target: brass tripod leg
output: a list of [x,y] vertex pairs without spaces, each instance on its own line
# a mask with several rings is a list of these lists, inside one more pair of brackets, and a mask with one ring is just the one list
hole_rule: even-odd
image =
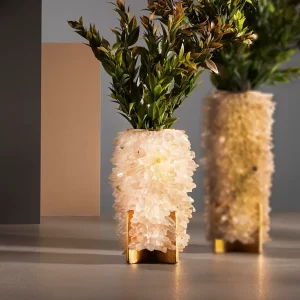
[[[146,263],[159,263],[174,264],[178,263],[179,259],[179,255],[177,245],[177,236],[175,242],[176,250],[170,250],[168,249],[166,253],[159,251],[154,251],[144,250],[138,251],[133,249],[129,249],[129,245],[131,241],[131,238],[129,233],[131,228],[131,220],[133,216],[134,212],[133,210],[127,212],[127,236],[126,253],[126,257],[127,263],[131,264]],[[177,225],[176,212],[171,212],[170,216],[175,222],[175,230],[177,229]]]

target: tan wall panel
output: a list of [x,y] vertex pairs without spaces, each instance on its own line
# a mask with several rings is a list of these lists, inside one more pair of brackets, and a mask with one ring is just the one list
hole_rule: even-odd
[[41,161],[41,216],[98,216],[100,212],[100,65],[97,61],[88,47],[80,43],[43,43],[42,48],[42,112]]

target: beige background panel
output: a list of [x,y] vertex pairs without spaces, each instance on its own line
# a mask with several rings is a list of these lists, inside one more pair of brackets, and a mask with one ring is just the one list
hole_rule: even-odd
[[43,43],[42,48],[42,128],[41,147],[41,216],[98,216],[100,212],[100,64],[95,58],[88,47],[80,43]]

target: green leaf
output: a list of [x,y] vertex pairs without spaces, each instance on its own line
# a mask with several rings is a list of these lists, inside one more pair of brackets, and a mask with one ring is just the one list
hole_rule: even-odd
[[106,39],[102,38],[101,42],[104,48],[108,49],[109,47],[110,49],[110,44]]
[[138,41],[140,28],[139,26],[134,29],[133,30],[129,35],[127,42],[128,46],[132,46],[133,45]]
[[157,85],[154,89],[154,93],[156,97],[160,95],[161,94],[163,90],[161,86],[159,85]]
[[161,105],[159,109],[159,123],[163,123],[162,122],[164,118],[166,113],[167,107],[166,101],[162,101]]
[[89,41],[91,41],[93,37],[92,33],[89,31],[87,31],[86,36]]
[[112,68],[110,64],[105,61],[102,61],[102,65],[105,71],[111,76],[115,75],[114,74],[114,68]]
[[269,9],[271,13],[274,13],[275,12],[275,8],[273,4],[273,3],[270,2],[269,5]]
[[136,52],[140,55],[142,56],[146,56],[148,54],[148,50],[144,47],[138,46]]
[[129,106],[129,114],[130,114],[132,109],[133,109],[135,103],[130,103]]
[[175,118],[171,117],[173,118],[168,118],[164,123],[165,127],[168,128],[172,127],[176,122],[177,122],[178,118]]
[[133,17],[129,23],[128,26],[129,31],[131,31],[135,28],[137,27],[137,21],[135,16],[133,16]]
[[182,60],[183,59],[184,51],[184,44],[182,43],[178,58],[180,59],[178,60]]
[[97,48],[99,49],[97,50],[100,50],[106,53],[110,53],[109,52],[107,49],[102,46],[101,46]]
[[154,120],[157,118],[159,110],[156,102],[154,102],[149,106],[148,110],[148,114],[151,119]]
[[112,48],[112,50],[116,50],[120,48],[122,45],[121,43],[115,43]]

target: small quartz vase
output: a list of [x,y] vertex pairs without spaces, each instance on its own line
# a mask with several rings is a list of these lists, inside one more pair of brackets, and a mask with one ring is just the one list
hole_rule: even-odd
[[130,129],[120,132],[114,142],[115,148],[112,160],[114,166],[110,179],[113,189],[115,216],[117,223],[117,233],[120,238],[120,242],[129,263],[157,262],[162,263],[178,263],[178,254],[187,246],[189,239],[187,232],[187,226],[194,210],[193,199],[187,195],[196,187],[193,181],[193,175],[198,165],[194,162],[195,154],[191,150],[191,146],[187,136],[184,131],[172,129],[151,130]]
[[206,98],[204,108],[204,131],[202,137],[202,145],[204,149],[204,156],[203,160],[205,192],[205,211],[207,226],[207,238],[213,242],[214,251],[218,253],[235,251],[261,253],[263,243],[269,240],[270,209],[269,202],[272,179],[272,175],[274,168],[272,149],[272,130],[274,107],[271,94],[266,94],[256,91],[249,91],[241,93],[233,93],[225,91],[216,91]]

